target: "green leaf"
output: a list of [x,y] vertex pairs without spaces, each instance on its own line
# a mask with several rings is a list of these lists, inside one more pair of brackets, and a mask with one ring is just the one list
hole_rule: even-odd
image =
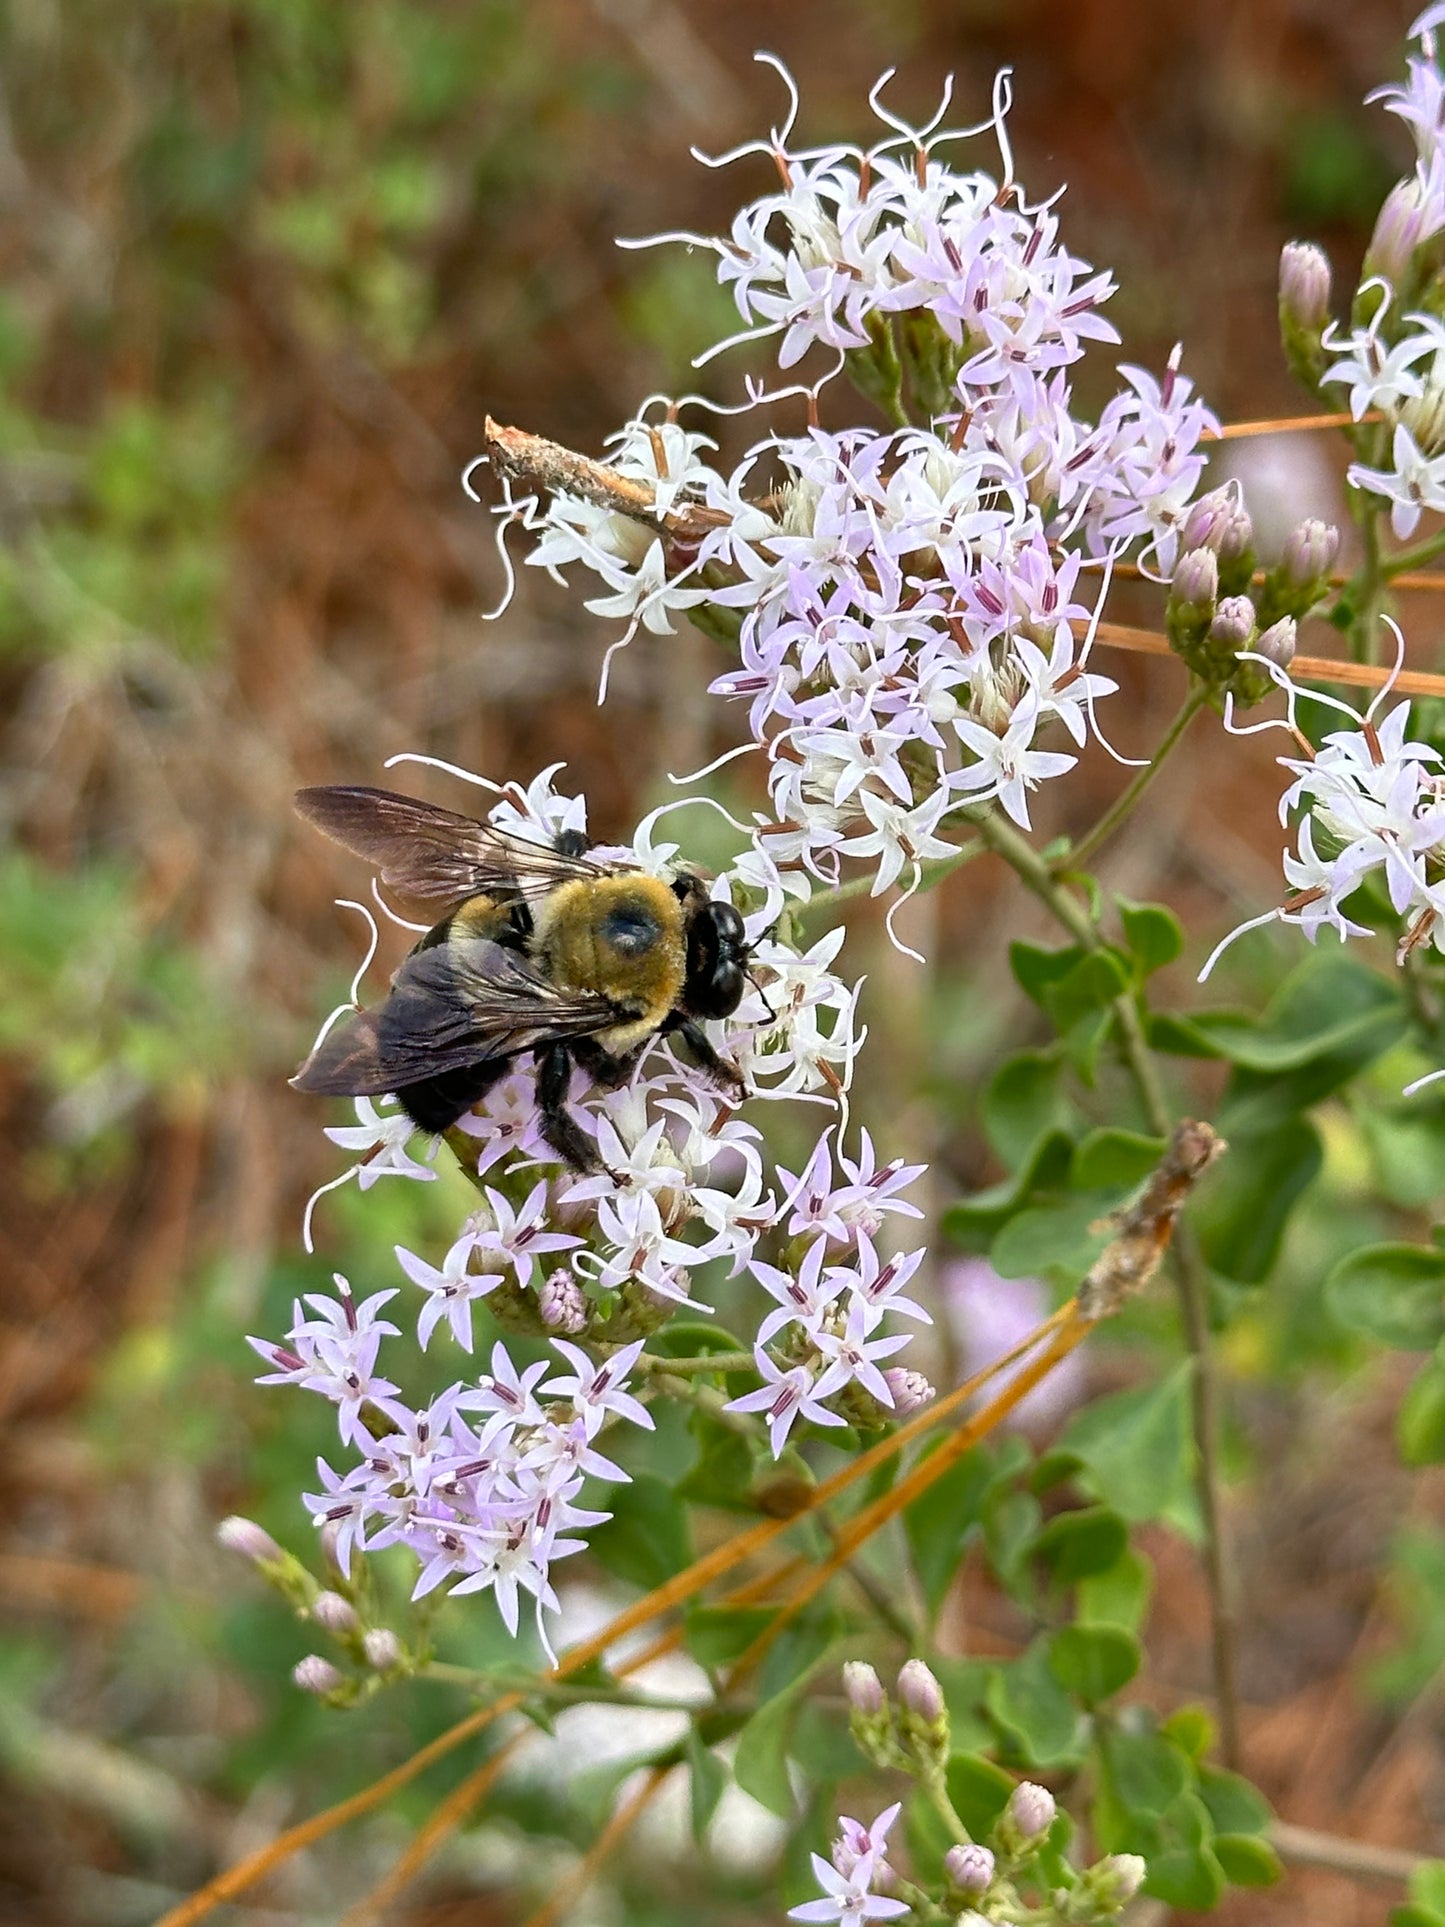
[[1048,992],[1071,972],[1085,955],[1081,946],[1073,945],[1051,950],[1015,940],[1009,947],[1010,968],[1020,987],[1030,999],[1043,1008]]
[[1161,1729],[1196,1762],[1202,1760],[1214,1746],[1216,1738],[1215,1722],[1204,1709],[1196,1706],[1186,1706],[1177,1710],[1161,1723]]
[[1153,1586],[1153,1566],[1147,1555],[1131,1547],[1107,1570],[1083,1579],[1077,1589],[1075,1605],[1077,1623],[1093,1625],[1117,1625],[1137,1634],[1148,1612]]
[[1143,1657],[1137,1639],[1120,1627],[1071,1625],[1061,1629],[1051,1637],[1049,1658],[1051,1667],[1061,1684],[1092,1708],[1122,1689],[1136,1673]]
[[1151,1173],[1163,1155],[1166,1140],[1122,1129],[1102,1128],[1090,1133],[1077,1144],[1069,1174],[1070,1187],[1078,1192],[1117,1191],[1122,1194],[1131,1191]]
[[1069,1109],[1059,1092],[1061,1062],[1056,1053],[1023,1050],[1006,1061],[987,1084],[981,1103],[982,1126],[991,1146],[1010,1169],[1021,1164],[1044,1135],[1067,1125]]
[[753,1452],[746,1437],[696,1407],[690,1417],[690,1427],[699,1445],[696,1462],[674,1488],[678,1498],[692,1504],[712,1506],[733,1511],[756,1511],[750,1496],[753,1479]]
[[1116,895],[1115,901],[1118,908],[1126,943],[1136,962],[1140,980],[1176,960],[1183,950],[1183,930],[1173,913],[1162,905],[1134,903],[1122,895]]
[[1047,1767],[1078,1756],[1079,1717],[1074,1704],[1051,1669],[1048,1638],[1041,1635],[1020,1658],[996,1665],[986,1691],[986,1706],[1005,1734],[1013,1739],[1025,1765]]
[[1445,1927],[1445,1911],[1412,1903],[1392,1909],[1388,1917],[1388,1927]]
[[1282,1877],[1283,1869],[1278,1854],[1268,1841],[1254,1834],[1216,1834],[1212,1843],[1213,1851],[1226,1878],[1235,1886],[1264,1887],[1272,1885]]
[[1098,1733],[1099,1754],[1114,1798],[1129,1816],[1162,1817],[1186,1791],[1192,1779],[1192,1762],[1168,1737],[1156,1730],[1132,1730],[1119,1722],[1101,1721]]
[[[1179,1013],[1150,1012],[1145,1021],[1145,1035],[1150,1048],[1154,1051],[1172,1055],[1216,1060],[1225,1055],[1207,1031],[1198,1023]],[[1230,1012],[1231,1016],[1241,1017],[1245,1014]]]
[[1170,1811],[1163,1824],[1164,1849],[1147,1853],[1148,1869],[1143,1891],[1173,1907],[1190,1912],[1208,1912],[1219,1903],[1225,1884],[1223,1871],[1212,1849],[1211,1831],[1206,1813],[1198,1799],[1186,1794]]
[[1354,1251],[1338,1262],[1325,1280],[1325,1298],[1331,1313],[1343,1326],[1400,1349],[1425,1350],[1434,1347],[1445,1334],[1445,1252],[1429,1247],[1389,1242]]
[[1250,1782],[1239,1773],[1202,1764],[1199,1769],[1199,1795],[1217,1832],[1237,1834],[1262,1834],[1267,1831],[1273,1816],[1268,1802]]
[[1066,1586],[1115,1567],[1127,1550],[1127,1526],[1120,1515],[1106,1507],[1095,1506],[1062,1513],[1048,1522],[1035,1540],[1032,1550],[1057,1585]]
[[1087,952],[1066,974],[1049,983],[1043,990],[1043,1004],[1061,1033],[1066,1033],[1082,1020],[1107,1010],[1114,1000],[1130,988],[1131,974],[1124,959],[1112,947]]
[[990,1262],[1001,1276],[1008,1278],[1030,1277],[1069,1287],[1081,1280],[1108,1239],[1110,1227],[1100,1223],[1110,1204],[1098,1194],[1083,1197],[1075,1196],[1055,1204],[1031,1206],[1017,1213],[1002,1227],[989,1249]]
[[806,1684],[819,1663],[797,1677],[782,1691],[766,1701],[739,1732],[732,1770],[738,1785],[768,1810],[787,1820],[794,1816],[794,1800],[787,1765],[790,1735],[802,1703]]
[[1303,961],[1283,982],[1258,1021],[1223,1012],[1196,1012],[1191,1019],[1232,1062],[1245,1070],[1275,1076],[1356,1052],[1365,1042],[1374,1056],[1402,1033],[1407,1020],[1399,990],[1373,969],[1335,952],[1318,952]]
[[975,1753],[953,1753],[946,1768],[946,1784],[950,1801],[971,1836],[978,1840],[986,1837],[1002,1813],[1013,1791],[1014,1779],[997,1765]]
[[700,1665],[707,1668],[725,1667],[735,1661],[770,1624],[776,1609],[769,1607],[690,1605],[684,1623],[684,1642],[689,1655]]
[[589,1541],[591,1551],[610,1573],[649,1591],[688,1565],[694,1557],[687,1513],[668,1484],[649,1474],[636,1474],[630,1483],[609,1489],[612,1520],[592,1530]]
[[1194,1458],[1188,1397],[1192,1367],[1186,1359],[1157,1384],[1095,1400],[1072,1419],[1058,1445],[1080,1458],[1099,1497],[1132,1524],[1163,1515],[1187,1483]]
[[1422,1906],[1445,1913],[1445,1860],[1436,1858],[1420,1862],[1411,1873],[1408,1885],[1408,1893],[1411,1900]]
[[1439,1353],[1427,1363],[1405,1392],[1397,1415],[1396,1438],[1402,1459],[1407,1465],[1418,1466],[1445,1461],[1445,1358]]
[[959,1200],[944,1211],[941,1228],[954,1241],[973,1251],[986,1251],[996,1233],[1032,1196],[1058,1193],[1064,1187],[1075,1144],[1067,1132],[1055,1129],[1041,1135],[1016,1173],[1009,1179]]
[[1377,1186],[1387,1199],[1405,1210],[1422,1210],[1432,1205],[1441,1193],[1441,1171],[1445,1168],[1445,1099],[1420,1096],[1401,1105],[1362,1109],[1359,1121],[1372,1156]]
[[1282,1119],[1263,1136],[1230,1135],[1231,1151],[1202,1184],[1190,1213],[1205,1259],[1218,1272],[1243,1284],[1261,1283],[1275,1263],[1291,1212],[1322,1166],[1323,1152],[1318,1132],[1309,1120],[1295,1116]]
[[956,1752],[966,1753],[992,1746],[996,1740],[996,1727],[986,1713],[988,1694],[998,1662],[939,1657],[930,1658],[930,1664],[942,1689],[948,1714],[953,1747]]
[[728,1769],[712,1751],[703,1745],[694,1726],[690,1726],[687,1737],[687,1759],[690,1777],[690,1805],[692,1833],[695,1841],[701,1846],[710,1823],[728,1783]]
[[985,1500],[995,1475],[995,1460],[986,1448],[978,1447],[966,1454],[903,1511],[903,1525],[915,1570],[931,1615],[936,1615],[950,1587],[970,1531],[980,1523]]

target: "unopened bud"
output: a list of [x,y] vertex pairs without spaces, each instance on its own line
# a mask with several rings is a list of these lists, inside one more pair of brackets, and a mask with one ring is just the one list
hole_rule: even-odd
[[1218,595],[1218,561],[1214,550],[1208,546],[1187,550],[1176,564],[1171,583],[1171,600],[1199,608],[1212,607]]
[[956,1889],[967,1894],[984,1894],[992,1883],[995,1871],[995,1856],[988,1848],[977,1844],[956,1845],[945,1855],[944,1868],[947,1878]]
[[1225,562],[1241,555],[1251,546],[1253,538],[1252,522],[1244,505],[1237,484],[1231,483],[1201,496],[1191,507],[1180,532],[1180,547],[1183,552],[1201,548],[1210,549]]
[[914,1658],[907,1661],[900,1670],[897,1681],[897,1691],[902,1706],[924,1723],[931,1726],[944,1718],[945,1709],[942,1691],[936,1678],[923,1659]]
[[575,1276],[565,1268],[558,1268],[548,1275],[539,1288],[537,1306],[540,1318],[548,1330],[571,1336],[584,1332],[589,1322],[588,1301]]
[[1211,641],[1233,652],[1248,646],[1255,630],[1255,608],[1248,596],[1232,596],[1222,599],[1217,606],[1208,631]]
[[1398,289],[1407,279],[1415,251],[1433,230],[1428,222],[1426,192],[1417,178],[1411,177],[1396,182],[1382,203],[1362,267],[1362,279],[1380,275]]
[[323,1697],[333,1692],[344,1683],[343,1675],[326,1658],[312,1653],[299,1661],[293,1669],[292,1676],[295,1685],[303,1691]]
[[1034,1840],[1047,1832],[1054,1822],[1057,1810],[1055,1799],[1051,1792],[1037,1783],[1022,1782],[1014,1789],[1008,1804],[1007,1813],[1023,1840]]
[[1255,652],[1264,657],[1281,669],[1287,669],[1293,660],[1296,650],[1297,626],[1293,618],[1285,616],[1274,623],[1259,636],[1254,646]]
[[1279,302],[1282,321],[1298,330],[1316,335],[1322,331],[1328,319],[1332,284],[1332,271],[1328,258],[1316,244],[1296,241],[1285,244],[1281,256],[1279,278]]
[[265,1529],[255,1522],[238,1515],[234,1515],[223,1520],[216,1530],[217,1541],[224,1547],[259,1565],[280,1561],[285,1558],[283,1550]]
[[862,1661],[848,1661],[842,1668],[844,1690],[850,1706],[858,1714],[871,1718],[884,1711],[886,1700],[878,1674],[870,1664]]
[[319,1537],[320,1550],[325,1561],[335,1570],[342,1572],[343,1568],[339,1550],[341,1539],[341,1522],[334,1520],[328,1520],[320,1526]]
[[1126,1905],[1139,1891],[1147,1874],[1147,1863],[1140,1855],[1126,1853],[1116,1853],[1105,1857],[1086,1872],[1082,1884],[1091,1896],[1096,1907],[1102,1911],[1117,1911]]
[[936,1395],[934,1386],[921,1373],[902,1367],[891,1367],[884,1370],[883,1376],[893,1398],[893,1414],[897,1417],[905,1416],[930,1403]]
[[311,1615],[314,1621],[334,1636],[340,1637],[348,1635],[356,1629],[359,1622],[354,1607],[341,1595],[333,1591],[320,1592],[311,1607]]
[[362,1644],[367,1664],[377,1672],[390,1672],[401,1664],[403,1657],[403,1650],[396,1634],[388,1628],[372,1628],[364,1634]]
[[1279,567],[1282,580],[1290,588],[1304,590],[1323,585],[1338,555],[1340,540],[1338,528],[1317,518],[1308,518],[1291,530],[1283,545]]

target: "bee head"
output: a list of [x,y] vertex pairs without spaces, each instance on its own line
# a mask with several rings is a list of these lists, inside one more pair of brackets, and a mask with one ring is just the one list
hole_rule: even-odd
[[729,903],[704,900],[690,912],[687,928],[687,965],[683,996],[684,1006],[691,1015],[703,1018],[722,1018],[732,1015],[742,1000],[750,951],[741,914]]

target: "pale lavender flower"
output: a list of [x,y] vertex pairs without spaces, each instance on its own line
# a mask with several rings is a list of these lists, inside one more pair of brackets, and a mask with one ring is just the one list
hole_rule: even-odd
[[757,1366],[764,1381],[760,1387],[730,1401],[725,1409],[732,1411],[765,1413],[774,1457],[780,1456],[794,1422],[800,1417],[823,1426],[840,1427],[845,1421],[820,1401],[843,1383],[844,1374],[836,1371],[830,1384],[826,1378],[815,1382],[813,1372],[801,1365],[784,1370],[764,1351],[756,1353]]
[[417,1321],[418,1341],[424,1351],[438,1322],[445,1318],[458,1344],[469,1353],[472,1349],[472,1306],[503,1282],[503,1272],[473,1272],[469,1263],[482,1241],[479,1232],[469,1228],[451,1245],[440,1268],[434,1267],[421,1257],[400,1246],[394,1247],[397,1259],[408,1277],[429,1295]]

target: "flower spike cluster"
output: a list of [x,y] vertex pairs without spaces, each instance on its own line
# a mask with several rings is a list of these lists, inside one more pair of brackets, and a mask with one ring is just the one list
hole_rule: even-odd
[[[755,1353],[761,1389],[733,1400],[737,1412],[763,1411],[776,1457],[800,1415],[822,1426],[872,1422],[931,1397],[926,1381],[900,1367],[881,1368],[908,1340],[882,1328],[891,1313],[927,1320],[902,1291],[924,1254],[882,1255],[876,1241],[886,1218],[921,1214],[900,1195],[922,1172],[898,1159],[880,1165],[866,1132],[857,1158],[836,1152],[826,1126],[801,1173],[768,1169],[759,1126],[735,1113],[713,1085],[659,1041],[625,1089],[599,1092],[578,1072],[569,1104],[601,1167],[585,1176],[561,1165],[542,1135],[531,1062],[520,1060],[448,1136],[476,1187],[477,1201],[440,1259],[397,1245],[394,1259],[412,1290],[382,1289],[359,1301],[339,1274],[334,1297],[308,1293],[281,1341],[251,1340],[268,1367],[261,1382],[296,1386],[333,1404],[344,1462],[319,1461],[319,1489],[304,1501],[345,1571],[355,1553],[404,1544],[419,1561],[415,1592],[492,1590],[507,1626],[516,1632],[523,1593],[534,1602],[539,1624],[558,1605],[551,1569],[608,1516],[583,1488],[628,1477],[598,1441],[605,1427],[654,1424],[631,1385],[647,1338],[682,1306],[707,1314],[709,1269],[749,1274],[776,1308],[760,1327]],[[843,933],[835,929],[804,953],[765,933],[783,896],[770,865],[752,848],[712,887],[738,904],[752,943],[750,992],[716,1036],[758,1096],[827,1099],[847,1089],[863,1034],[856,1021],[857,991],[831,971]],[[448,1342],[470,1358],[481,1309],[505,1329],[550,1342],[551,1355],[519,1363],[502,1341],[492,1344],[489,1369],[416,1404],[381,1367],[381,1346],[398,1355],[406,1306],[421,1350]],[[401,1110],[360,1097],[356,1125],[329,1128],[365,1188],[382,1174],[431,1182],[436,1167],[412,1154],[417,1130]],[[529,788],[504,790],[487,814],[497,828],[544,843],[587,827],[584,799],[556,791],[548,769]],[[657,837],[655,816],[614,857],[667,877],[677,849]],[[773,1263],[762,1243],[775,1229],[785,1243]]]
[[[906,127],[872,97],[886,134],[872,147],[793,148],[790,127],[741,151],[768,155],[781,184],[740,211],[728,237],[660,236],[711,251],[748,327],[737,340],[773,339],[784,372],[822,356],[803,433],[765,433],[730,470],[712,464],[713,444],[678,421],[680,405],[641,414],[617,435],[607,458],[616,497],[553,476],[541,492],[514,497],[507,472],[500,515],[535,538],[526,560],[558,576],[579,563],[605,585],[588,608],[658,631],[683,614],[736,637],[737,659],[710,687],[747,708],[749,735],[767,757],[771,814],[755,818],[757,855],[790,891],[837,884],[844,864],[863,865],[878,895],[951,851],[959,813],[992,800],[1027,829],[1030,792],[1071,769],[1114,682],[1088,668],[1091,631],[1111,560],[1133,544],[1167,574],[1204,462],[1200,440],[1218,426],[1172,358],[1161,379],[1124,365],[1123,386],[1093,422],[1076,413],[1069,376],[1089,345],[1118,340],[1100,311],[1115,283],[1066,251],[1053,206],[1030,207],[1011,176],[1001,88],[989,123],[1004,157],[1004,178],[951,164],[955,134]],[[896,426],[822,425],[817,403],[840,372]],[[1086,563],[1104,570],[1091,592],[1080,579]]]
[[[1400,700],[1377,723],[1376,714],[1389,695],[1385,686],[1362,716],[1331,695],[1295,687],[1284,672],[1261,656],[1258,661],[1287,693],[1289,715],[1251,728],[1286,728],[1305,753],[1277,759],[1293,779],[1280,800],[1280,819],[1286,826],[1297,811],[1296,849],[1284,853],[1283,866],[1290,893],[1282,906],[1241,925],[1216,948],[1199,976],[1206,978],[1225,949],[1244,931],[1277,921],[1298,925],[1312,944],[1326,928],[1344,939],[1374,934],[1347,912],[1346,904],[1368,877],[1378,874],[1403,928],[1398,959],[1423,946],[1445,952],[1445,761],[1433,746],[1409,738],[1411,703]],[[1316,751],[1294,722],[1301,697],[1341,714],[1351,726],[1328,733]]]

